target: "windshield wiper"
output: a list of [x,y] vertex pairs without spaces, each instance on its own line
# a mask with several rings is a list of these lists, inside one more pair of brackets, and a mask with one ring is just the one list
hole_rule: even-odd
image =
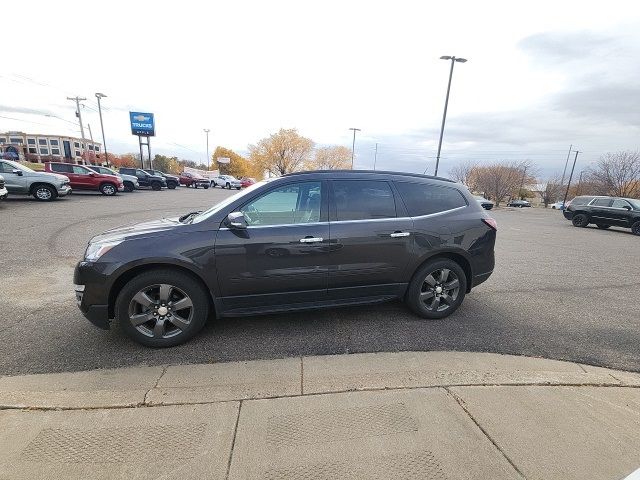
[[177,220],[182,223],[186,223],[186,221],[199,214],[203,212],[201,211],[193,211],[182,216]]

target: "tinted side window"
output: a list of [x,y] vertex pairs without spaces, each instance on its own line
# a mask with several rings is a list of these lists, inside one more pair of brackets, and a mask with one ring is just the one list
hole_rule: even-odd
[[408,210],[410,216],[418,216],[432,214],[466,206],[467,202],[461,192],[454,188],[446,187],[423,183],[416,183],[396,182],[396,185]]
[[611,202],[611,199],[603,198],[598,198],[600,199],[596,199],[591,205],[596,206],[601,206],[606,207],[610,206]]
[[629,207],[630,209],[631,205],[625,200],[619,199],[615,199],[613,202],[612,207],[615,208],[620,208]]
[[354,180],[352,181],[333,181],[333,200],[336,210],[336,218],[338,221],[349,220],[358,220],[391,218],[396,217],[396,208],[394,196],[390,186],[387,182],[382,181]]
[[575,197],[571,202],[572,205],[585,205],[589,203],[592,199],[594,197]]
[[73,167],[72,165],[72,170],[74,174],[86,175],[90,173],[91,172],[87,169],[83,167],[74,165]]
[[73,166],[69,164],[51,164],[51,170],[57,172],[69,173],[73,173]]
[[130,175],[135,175],[135,170],[126,168],[120,168],[119,172]]
[[0,173],[12,173],[15,168],[11,165],[7,163],[1,162],[0,163]]
[[320,218],[321,200],[321,182],[304,182],[280,187],[265,194],[241,208],[243,214],[248,225],[281,225],[318,222]]

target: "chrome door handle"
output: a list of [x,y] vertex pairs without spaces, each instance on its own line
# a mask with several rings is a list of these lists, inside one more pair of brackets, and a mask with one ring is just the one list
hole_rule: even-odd
[[322,242],[324,238],[320,237],[307,237],[300,239],[301,244],[302,243],[311,243]]
[[395,232],[390,234],[390,237],[394,238],[401,237],[406,237],[410,235],[410,232]]

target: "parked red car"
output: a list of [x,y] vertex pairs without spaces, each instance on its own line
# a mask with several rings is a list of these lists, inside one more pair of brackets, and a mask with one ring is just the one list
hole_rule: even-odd
[[188,187],[192,186],[195,188],[202,187],[208,189],[210,185],[209,180],[197,174],[190,173],[184,172],[180,174],[179,180],[180,184]]
[[55,173],[61,174],[69,178],[70,184],[73,190],[92,190],[99,191],[105,195],[115,195],[119,191],[124,191],[124,187],[123,180],[117,176],[97,173],[84,166],[67,163],[47,162],[45,165],[45,171]]
[[248,177],[242,177],[239,179],[241,183],[241,187],[244,188],[248,187],[256,183],[256,181],[254,178]]

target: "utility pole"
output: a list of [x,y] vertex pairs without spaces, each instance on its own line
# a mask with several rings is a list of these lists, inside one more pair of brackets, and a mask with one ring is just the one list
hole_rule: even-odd
[[93,138],[91,128],[89,122],[87,125],[89,132],[90,139],[93,143]]
[[572,145],[570,145],[569,151],[567,157],[561,181],[561,185],[563,185],[564,180],[568,164],[568,163],[572,149]]
[[206,145],[207,165],[207,170],[210,170],[210,166],[209,147],[209,135],[210,129],[204,129],[204,131],[206,134]]
[[352,156],[351,159],[351,168],[353,171],[354,161],[355,141],[356,135],[356,131],[361,131],[361,129],[352,127],[348,129],[353,131]]
[[104,154],[105,156],[106,166],[109,167],[108,155],[107,151],[103,122],[101,108],[101,98],[105,98],[107,96],[101,93],[95,93],[95,95],[97,99],[99,115],[102,134],[103,146]]
[[83,161],[85,156],[85,138],[84,131],[81,114],[80,107],[80,101],[86,100],[86,98],[77,96],[75,97],[67,97],[67,100],[74,101],[76,104],[76,114],[78,118],[79,122],[82,140],[83,140],[81,152]]
[[580,152],[576,150],[573,164],[568,182],[568,183],[563,201],[563,206],[562,204],[563,209],[565,208],[567,196],[568,196],[570,186],[576,163],[578,155]]
[[580,194],[581,188],[582,179],[584,171],[584,170],[580,172],[580,174],[578,184],[576,188],[576,196],[578,196]]
[[378,143],[376,143],[375,146],[374,164],[374,166],[373,170],[375,171],[376,170],[377,156],[378,147]]
[[525,165],[521,182],[521,185],[517,196],[520,197],[521,197],[521,193],[523,189],[525,179],[526,175],[527,167],[529,167]]

